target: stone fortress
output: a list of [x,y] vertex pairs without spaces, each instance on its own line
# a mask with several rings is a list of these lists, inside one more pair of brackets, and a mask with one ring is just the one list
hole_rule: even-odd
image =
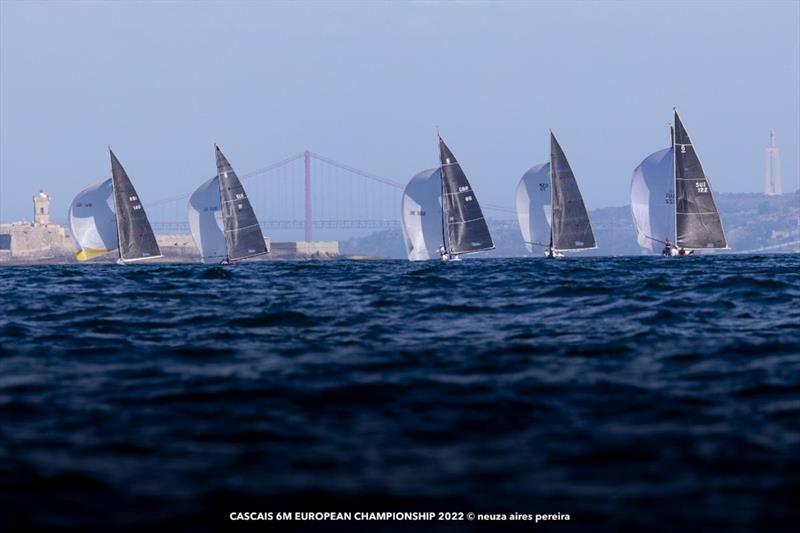
[[[50,219],[50,207],[51,197],[41,190],[33,198],[34,214],[32,222],[24,220],[8,224],[0,224],[0,264],[41,263],[77,263],[75,256],[77,249],[68,229]],[[272,242],[266,237],[268,255],[254,260],[334,259],[340,257],[338,241],[290,242]],[[200,262],[200,254],[190,234],[157,234],[156,237],[164,257],[152,262]],[[87,263],[104,263],[116,261],[117,257],[113,252],[92,260]]]
[[50,220],[50,197],[42,190],[37,195],[33,195],[34,213],[33,222],[23,220],[9,224],[0,224],[0,262],[61,262],[65,260],[74,260],[75,246],[67,229]]

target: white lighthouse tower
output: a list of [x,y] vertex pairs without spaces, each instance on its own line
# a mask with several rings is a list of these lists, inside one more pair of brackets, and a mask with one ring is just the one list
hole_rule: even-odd
[[764,194],[769,196],[782,194],[781,181],[781,176],[779,150],[775,142],[775,133],[772,129],[770,132],[770,144],[767,149],[766,166],[764,186]]
[[41,189],[38,194],[33,197],[34,207],[34,225],[48,225],[50,222],[50,215],[49,211],[50,203],[50,197]]

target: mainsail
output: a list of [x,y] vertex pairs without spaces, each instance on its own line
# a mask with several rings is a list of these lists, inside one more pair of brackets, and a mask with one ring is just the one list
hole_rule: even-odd
[[187,208],[189,225],[192,236],[201,253],[202,262],[218,263],[227,257],[227,245],[222,217],[220,193],[219,178],[215,177],[205,182],[191,195]]
[[156,258],[162,256],[155,237],[143,207],[137,193],[124,169],[112,151],[110,153],[112,172],[112,181],[114,192],[120,259],[125,262]]
[[551,163],[547,162],[533,167],[524,174],[519,183],[516,192],[516,210],[521,232],[527,249],[532,252],[534,245],[549,246],[551,231],[551,218],[552,214],[550,176]]
[[592,249],[597,247],[590,221],[576,180],[563,151],[551,131],[552,220],[552,249],[562,251]]
[[660,252],[666,240],[674,238],[674,209],[675,205],[673,161],[674,155],[672,148],[666,148],[649,155],[634,171],[631,183],[631,209],[634,222],[637,232],[637,241],[640,247],[651,252]]
[[420,172],[411,179],[404,190],[401,202],[401,213],[402,229],[409,261],[427,260],[438,257],[438,249],[441,244],[442,230],[441,190],[442,186],[440,167]]
[[108,179],[81,191],[70,204],[69,215],[70,233],[79,250],[76,254],[77,260],[84,261],[117,250],[118,246],[118,238],[114,205],[114,199],[112,180]]
[[442,181],[442,190],[444,217],[447,239],[446,249],[450,255],[456,255],[493,249],[494,245],[488,227],[477,199],[464,173],[455,157],[440,136],[439,141]]
[[215,146],[217,173],[222,210],[222,215],[227,251],[227,258],[230,262],[260,255],[267,253],[266,242],[250,202],[240,181],[230,164],[219,148]]
[[726,249],[727,245],[718,211],[715,204],[709,183],[694,149],[688,134],[675,109],[674,114],[674,136],[673,143],[675,157],[676,231],[677,247],[689,249]]

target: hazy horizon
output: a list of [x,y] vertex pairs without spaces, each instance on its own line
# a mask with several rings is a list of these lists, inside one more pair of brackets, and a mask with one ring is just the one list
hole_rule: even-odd
[[553,128],[577,176],[589,209],[627,204],[631,171],[646,155],[667,145],[672,105],[677,105],[716,192],[761,192],[769,130],[775,128],[781,155],[784,193],[800,187],[800,8],[798,2],[616,3],[246,3],[124,3],[0,1],[0,222],[31,218],[31,195],[41,187],[53,196],[53,217],[61,222],[75,193],[110,174],[107,145],[112,146],[133,180],[145,204],[189,192],[214,173],[213,143],[218,141],[240,175],[308,149],[400,183],[437,164],[436,125],[461,162],[481,202],[512,207],[515,187],[524,170],[548,158],[548,128]]

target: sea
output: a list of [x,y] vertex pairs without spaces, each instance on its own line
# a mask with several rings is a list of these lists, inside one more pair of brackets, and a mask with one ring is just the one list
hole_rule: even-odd
[[[654,257],[465,260],[457,263],[386,261],[251,262],[227,266],[178,264],[14,266],[0,268],[0,529],[142,530],[147,527],[194,531],[276,527],[281,512],[433,512],[433,520],[414,521],[401,514],[361,524],[294,520],[296,529],[416,529],[453,531],[510,527],[560,530],[751,531],[794,530],[800,511],[800,255],[745,256],[719,255],[670,259]],[[263,521],[231,519],[231,513],[262,513]]]

